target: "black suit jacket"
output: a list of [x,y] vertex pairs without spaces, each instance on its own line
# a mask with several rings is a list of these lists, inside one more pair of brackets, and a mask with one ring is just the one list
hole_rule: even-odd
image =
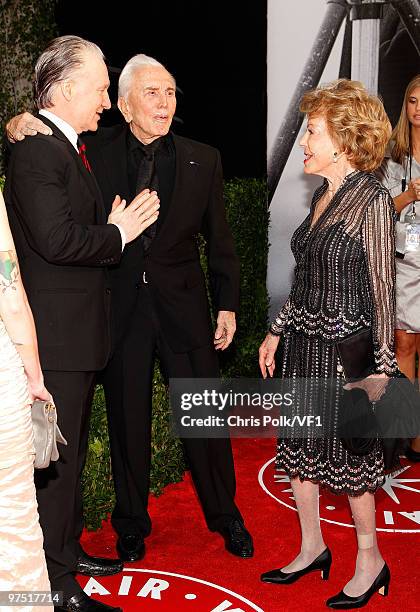
[[92,371],[102,369],[110,354],[110,283],[107,271],[109,265],[118,262],[121,256],[121,237],[117,227],[106,224],[107,219],[101,195],[94,178],[85,168],[76,150],[56,126],[43,117],[41,119],[53,129],[53,136],[37,135],[14,145],[11,153],[5,187],[5,197],[23,279],[36,324],[42,368],[49,370]]
[[[120,264],[110,269],[113,288],[113,310],[117,340],[123,335],[136,302],[139,284],[145,271],[161,327],[167,341],[175,352],[186,352],[212,342],[212,327],[204,275],[200,264],[197,236],[201,232],[207,239],[211,288],[215,309],[237,311],[239,304],[239,264],[235,251],[232,236],[226,220],[223,198],[222,170],[219,152],[212,147],[175,135],[176,173],[174,187],[168,210],[163,223],[146,254],[144,255],[140,238],[126,246]],[[117,193],[129,202],[127,146],[127,125],[101,129],[96,133],[85,136],[88,157],[102,192],[105,203],[109,207]]]

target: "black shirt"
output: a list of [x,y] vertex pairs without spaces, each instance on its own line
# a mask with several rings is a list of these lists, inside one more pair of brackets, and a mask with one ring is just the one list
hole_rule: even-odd
[[[161,142],[155,154],[155,159],[156,169],[159,187],[158,190],[158,196],[160,199],[160,207],[159,216],[157,222],[157,231],[158,233],[169,208],[175,181],[176,163],[176,156],[175,147],[171,133],[159,138]],[[131,199],[135,198],[138,168],[144,153],[142,147],[148,147],[140,142],[129,129],[127,135],[128,163],[128,177]]]

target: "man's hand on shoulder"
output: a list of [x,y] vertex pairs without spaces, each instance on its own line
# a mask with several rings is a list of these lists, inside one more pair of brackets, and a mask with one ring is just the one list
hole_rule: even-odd
[[236,317],[235,312],[231,311],[219,311],[217,319],[217,325],[214,338],[214,343],[216,350],[225,350],[231,343],[236,330]]
[[25,112],[12,118],[6,125],[6,135],[9,142],[13,143],[24,140],[25,136],[33,136],[39,133],[46,135],[52,135],[52,131],[50,127],[45,124],[39,119],[28,112]]

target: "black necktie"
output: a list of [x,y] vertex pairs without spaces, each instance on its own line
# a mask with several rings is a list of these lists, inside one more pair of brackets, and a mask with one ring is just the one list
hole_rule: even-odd
[[82,142],[80,138],[79,137],[77,143],[79,155],[81,158],[84,165],[89,172],[90,173],[92,172],[91,167],[87,158],[86,151],[86,145]]
[[[148,145],[139,142],[138,145],[142,152],[141,159],[139,163],[136,184],[136,195],[147,188],[158,192],[158,179],[156,169],[155,155],[157,150],[161,143],[161,139],[157,139]],[[142,232],[142,242],[144,250],[147,251],[156,234],[157,226],[157,220],[155,222]]]

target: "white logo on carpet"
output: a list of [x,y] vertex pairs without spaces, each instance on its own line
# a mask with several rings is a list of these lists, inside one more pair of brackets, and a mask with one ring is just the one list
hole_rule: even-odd
[[121,577],[89,578],[84,588],[85,593],[89,596],[93,595],[97,600],[99,596],[107,598],[104,603],[123,606],[125,611],[136,610],[141,606],[141,610],[159,610],[159,612],[179,610],[187,610],[205,612],[264,612],[261,608],[244,597],[219,585],[193,577],[170,572],[145,569],[125,568]]
[[[407,464],[392,475],[388,475],[383,486],[376,492],[376,509],[377,531],[400,533],[420,533],[420,480],[420,464],[411,465]],[[267,494],[285,507],[296,511],[294,500],[289,478],[283,470],[274,471],[274,458],[266,462],[260,470],[258,477],[260,485]],[[320,516],[322,521],[345,527],[354,527],[351,517],[347,497],[334,495],[320,488]]]

